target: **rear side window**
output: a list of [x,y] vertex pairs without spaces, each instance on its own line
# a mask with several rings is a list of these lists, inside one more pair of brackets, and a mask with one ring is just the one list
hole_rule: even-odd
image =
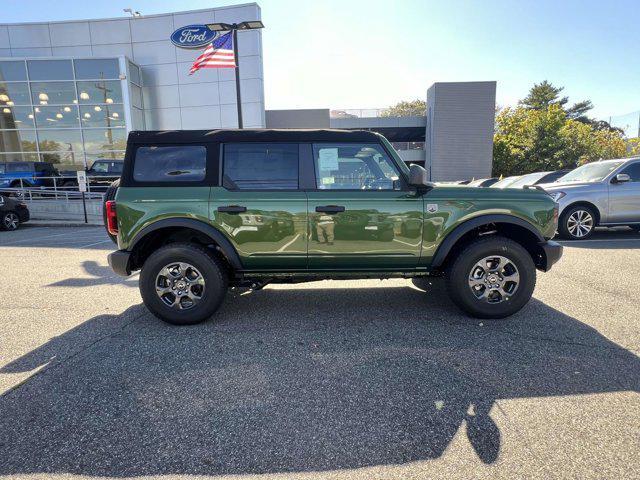
[[48,164],[39,164],[36,169],[38,173],[47,174],[47,175],[51,175],[55,174],[55,170],[53,166],[54,165]]
[[110,165],[106,162],[96,162],[92,165],[91,169],[96,172],[103,173],[109,172],[108,171],[108,165]]
[[202,146],[151,146],[149,147],[140,147],[136,150],[133,173],[134,180],[138,182],[187,182],[204,181],[206,172],[206,147]]
[[244,143],[240,144],[224,144],[223,185],[228,188],[246,190],[293,190],[298,189],[298,144],[264,143]]
[[30,165],[28,163],[20,162],[17,162],[13,163],[8,163],[6,167],[6,171],[9,172],[20,172],[31,171]]

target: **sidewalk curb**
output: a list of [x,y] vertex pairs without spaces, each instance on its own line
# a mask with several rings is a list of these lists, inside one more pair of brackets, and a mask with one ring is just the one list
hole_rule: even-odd
[[41,220],[30,220],[22,225],[24,227],[32,226],[37,227],[101,227],[104,226],[100,223],[89,223],[69,221]]

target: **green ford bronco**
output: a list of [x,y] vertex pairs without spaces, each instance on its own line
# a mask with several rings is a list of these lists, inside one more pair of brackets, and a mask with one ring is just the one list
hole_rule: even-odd
[[478,318],[503,318],[520,310],[531,297],[536,281],[536,269],[547,271],[562,255],[562,246],[551,241],[557,226],[557,206],[549,195],[537,189],[508,190],[435,185],[427,181],[426,171],[418,165],[407,166],[384,137],[368,131],[312,130],[217,130],[209,131],[130,132],[120,186],[107,193],[106,214],[108,232],[116,239],[119,249],[108,256],[113,271],[124,276],[141,269],[139,286],[146,307],[159,318],[174,324],[192,324],[206,320],[218,309],[229,287],[260,289],[269,283],[293,283],[326,279],[421,277],[444,274],[451,299],[463,311]]

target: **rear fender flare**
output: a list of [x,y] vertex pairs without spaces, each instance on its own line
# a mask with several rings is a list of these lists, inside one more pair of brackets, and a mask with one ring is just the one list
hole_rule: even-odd
[[133,251],[137,244],[148,234],[164,228],[175,227],[189,228],[198,231],[207,236],[219,247],[222,253],[234,270],[242,270],[243,268],[239,255],[232,244],[224,235],[224,234],[214,227],[202,221],[186,218],[175,218],[159,220],[146,226],[136,234],[129,244],[128,250]]

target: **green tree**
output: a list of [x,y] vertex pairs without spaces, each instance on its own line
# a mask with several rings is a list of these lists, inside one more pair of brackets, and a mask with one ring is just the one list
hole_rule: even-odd
[[602,158],[619,158],[631,155],[637,147],[626,140],[620,130],[598,129],[589,124],[570,118],[558,103],[552,103],[545,109],[529,109],[523,106],[502,109],[497,115],[494,139],[494,154],[493,171],[494,175],[519,175],[537,171],[543,171],[570,168]]
[[424,100],[417,99],[410,101],[402,101],[380,112],[382,117],[395,117],[418,116],[422,116],[426,115],[426,103]]
[[542,83],[536,84],[531,88],[527,96],[519,102],[523,107],[533,110],[545,110],[551,105],[559,105],[566,113],[568,118],[575,119],[580,119],[588,122],[589,119],[584,115],[594,107],[590,100],[585,100],[568,107],[568,97],[559,96],[565,87],[556,87],[545,79]]
[[544,110],[530,110],[523,107],[512,108],[508,107],[500,111],[496,119],[496,132],[494,138],[494,173],[498,175],[519,175],[539,170],[556,169],[559,162],[558,154],[562,149],[564,141],[561,131],[566,121],[566,115],[559,105],[552,105]]

